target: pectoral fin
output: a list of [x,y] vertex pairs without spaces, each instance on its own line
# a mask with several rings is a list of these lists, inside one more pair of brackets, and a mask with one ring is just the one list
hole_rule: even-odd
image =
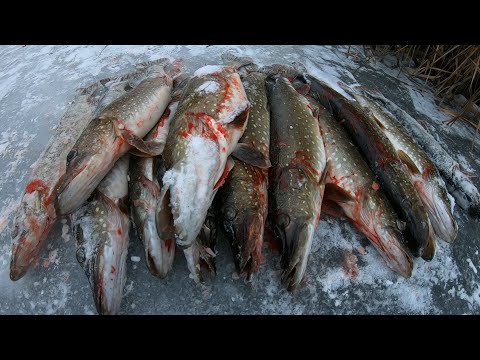
[[248,145],[243,143],[239,143],[232,152],[232,156],[250,165],[261,168],[266,169],[271,167],[271,163],[269,159],[265,157],[263,153],[256,149]]

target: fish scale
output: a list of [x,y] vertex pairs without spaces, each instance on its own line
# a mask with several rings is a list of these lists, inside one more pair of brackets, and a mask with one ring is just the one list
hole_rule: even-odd
[[376,183],[374,175],[366,163],[346,132],[323,106],[310,99],[317,107],[319,112],[318,118],[321,132],[324,142],[327,159],[331,164],[326,177],[326,186],[322,210],[334,216],[345,217],[361,232],[368,238],[384,259],[389,267],[406,277],[412,276],[413,260],[403,241],[398,218],[383,192]]
[[282,245],[282,265],[283,269],[282,280],[289,290],[295,289],[300,283],[304,276],[311,247],[314,232],[319,220],[324,187],[322,181],[326,164],[324,145],[319,130],[317,119],[313,116],[311,108],[307,100],[295,90],[286,78],[275,78],[273,83],[269,82],[269,99],[271,111],[271,131],[270,150],[272,165],[269,171],[269,215],[277,237],[281,239]]
[[55,200],[55,207],[57,212],[62,215],[69,214],[79,207],[90,195],[119,158],[133,148],[144,154],[159,155],[163,150],[164,144],[144,142],[142,139],[155,125],[167,106],[171,98],[172,80],[164,71],[162,66],[157,66],[149,75],[149,77],[140,82],[137,87],[129,91],[105,107],[96,118],[90,122],[67,155],[67,168],[64,176],[57,185],[57,194]]
[[348,88],[344,87],[370,115],[378,124],[382,131],[388,138],[399,155],[400,159],[406,164],[410,178],[418,193],[429,215],[433,227],[438,236],[446,241],[451,242],[455,239],[458,230],[458,226],[452,212],[452,205],[449,199],[445,184],[438,172],[436,167],[428,157],[425,152],[413,139],[408,136],[403,128],[395,118],[384,110],[368,99],[360,94]]
[[432,247],[434,243],[433,232],[428,215],[415,189],[411,183],[404,166],[385,134],[373,123],[358,105],[348,100],[343,96],[319,80],[311,76],[306,76],[310,80],[311,92],[315,98],[332,113],[337,121],[341,122],[362,152],[367,162],[379,181],[380,185],[396,210],[406,222],[408,232],[405,237],[406,243],[415,256],[421,256],[426,260],[431,260],[433,256]]
[[[214,205],[223,234],[229,241],[232,251],[236,268],[239,273],[245,272],[248,280],[258,271],[263,258],[261,253],[263,241],[264,226],[267,214],[267,193],[268,171],[262,168],[256,167],[234,158],[234,165],[224,184],[220,189],[214,200]],[[270,117],[265,83],[266,75],[258,73],[252,73],[242,79],[246,93],[251,105],[247,126],[239,144],[244,144],[243,156],[252,159],[252,154],[259,156],[255,160],[263,160],[265,166],[269,161],[270,125]]]

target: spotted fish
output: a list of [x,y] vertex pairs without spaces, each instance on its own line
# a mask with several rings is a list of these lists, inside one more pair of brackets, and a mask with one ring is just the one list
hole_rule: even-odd
[[[119,158],[133,148],[140,154],[159,155],[163,151],[164,143],[143,141],[142,139],[154,126],[166,108],[171,99],[172,79],[164,70],[164,66],[155,66],[148,77],[137,86],[108,105],[96,118],[91,121],[66,157],[66,173],[57,185],[57,194],[55,200],[55,207],[59,215],[69,214],[82,205]],[[175,67],[171,71],[178,71]]]
[[[265,84],[266,75],[254,72],[242,79],[251,107],[247,127],[236,149],[247,158],[248,163],[235,159],[235,164],[214,200],[220,229],[229,242],[234,256],[235,265],[238,273],[246,273],[248,281],[258,271],[263,258],[261,253],[263,241],[264,229],[267,213],[267,192],[268,172],[266,168],[270,166],[269,154],[270,132],[270,117]],[[239,152],[234,151],[233,155],[237,156]],[[258,166],[250,166],[251,162]]]
[[276,77],[269,85],[269,100],[271,111],[271,127],[270,158],[272,165],[269,171],[269,214],[271,223],[277,237],[281,240],[282,248],[282,265],[283,269],[282,280],[289,290],[295,289],[300,283],[304,276],[315,230],[319,220],[324,187],[326,160],[324,145],[319,130],[318,121],[313,115],[311,107],[307,100],[295,90],[287,79]]
[[404,129],[395,118],[372,101],[358,92],[351,89],[346,86],[341,87],[355,98],[360,105],[378,125],[383,133],[386,135],[394,147],[400,159],[406,166],[412,183],[416,189],[427,211],[436,234],[442,239],[448,242],[453,242],[457,234],[458,226],[452,212],[452,203],[448,196],[445,184],[436,167],[430,160],[424,150],[410,137],[406,133]]
[[78,262],[82,265],[91,286],[96,307],[99,314],[115,314],[119,311],[123,294],[123,289],[126,279],[126,263],[129,239],[130,222],[127,213],[128,185],[127,180],[130,154],[126,154],[118,160],[106,177],[101,182],[96,190],[82,206],[72,214],[72,220],[77,246],[76,257]]
[[324,141],[327,160],[331,165],[327,173],[324,198],[321,210],[331,215],[348,219],[356,228],[368,238],[384,259],[389,267],[405,277],[411,277],[413,261],[409,251],[403,243],[402,232],[406,226],[399,219],[377,183],[373,174],[346,132],[324,107],[311,98],[309,99],[318,110],[318,118],[322,137]]
[[386,136],[381,130],[363,111],[359,106],[314,77],[307,75],[311,86],[311,92],[328,110],[332,112],[337,121],[343,124],[365,157],[369,166],[379,180],[380,185],[398,213],[402,215],[402,219],[406,221],[407,233],[405,237],[406,243],[415,256],[421,256],[426,260],[431,260],[434,254],[434,233],[428,215],[416,190],[412,184],[403,164],[400,160],[394,148]]

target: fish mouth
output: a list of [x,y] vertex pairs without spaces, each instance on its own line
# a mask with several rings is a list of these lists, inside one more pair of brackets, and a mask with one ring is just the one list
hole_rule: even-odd
[[313,219],[306,220],[304,219],[293,220],[287,227],[277,226],[277,232],[280,232],[282,240],[283,248],[282,263],[283,271],[281,277],[282,284],[286,287],[288,291],[292,291],[296,289],[303,280],[312,244],[315,227]]
[[154,276],[164,279],[172,267],[175,252],[174,237],[165,239],[160,237],[155,223],[154,221],[147,221],[143,227],[143,238],[145,250],[146,263],[149,270]]
[[244,220],[237,223],[226,221],[224,223],[224,230],[230,238],[230,243],[234,257],[234,261],[236,269],[239,274],[246,273],[246,281],[251,281],[252,275],[258,272],[261,263],[263,259],[261,252],[263,242],[264,226],[264,217],[257,213],[250,213],[245,216]]
[[67,171],[63,177],[59,181],[56,187],[58,189],[55,195],[54,205],[56,213],[60,216],[67,215],[71,213],[81,206],[89,197],[100,182],[105,176],[114,164],[103,156],[93,156],[88,162],[71,170]]
[[369,238],[369,239],[373,245],[384,259],[389,268],[406,278],[411,277],[413,269],[413,258],[409,250],[403,243],[402,238],[402,234],[398,231],[390,227],[383,227],[379,228],[377,227],[375,236]]
[[424,189],[424,191],[419,191],[429,216],[431,223],[436,234],[444,241],[451,243],[455,240],[458,230],[458,225],[451,211],[450,204],[441,197],[437,195],[432,189]]
[[22,244],[29,243],[26,239],[26,233],[27,232],[23,231],[18,238],[18,239],[12,246],[12,252],[10,266],[10,272],[9,276],[12,281],[16,281],[22,278],[27,272],[35,256],[31,251],[25,252],[22,248]]

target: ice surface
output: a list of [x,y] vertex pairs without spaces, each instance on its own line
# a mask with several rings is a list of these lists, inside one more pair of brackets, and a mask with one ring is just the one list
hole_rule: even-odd
[[[8,277],[11,240],[9,235],[13,210],[31,173],[31,167],[45,147],[56,125],[75,95],[75,89],[91,84],[99,79],[133,70],[135,64],[163,57],[171,59],[183,58],[187,72],[192,73],[206,64],[221,64],[221,54],[230,51],[238,55],[252,57],[260,66],[278,63],[289,64],[294,61],[302,62],[309,72],[341,91],[336,85],[338,81],[376,88],[425,126],[435,139],[468,171],[480,169],[478,146],[470,152],[473,131],[459,120],[451,128],[444,125],[445,114],[435,105],[429,87],[420,87],[396,69],[391,69],[379,62],[362,63],[346,57],[346,46],[122,46],[118,45],[74,46],[0,46],[0,169],[0,291],[0,314],[96,314],[88,282],[75,258],[75,246],[69,224],[59,222],[52,232],[36,266],[22,279],[14,283]],[[132,230],[129,252],[141,261],[127,261],[127,282],[121,313],[206,314],[237,314],[398,313],[403,314],[480,313],[480,289],[478,277],[474,270],[479,268],[480,222],[469,218],[462,209],[456,207],[455,216],[459,225],[459,236],[452,245],[439,241],[435,259],[429,263],[416,259],[412,279],[403,279],[390,271],[376,251],[349,223],[323,215],[315,236],[307,269],[305,286],[292,295],[280,286],[280,266],[278,252],[264,248],[266,261],[251,285],[232,278],[234,268],[229,247],[223,242],[219,243],[216,277],[209,278],[204,286],[198,286],[190,279],[184,256],[177,256],[172,271],[164,281],[151,276],[146,268],[143,247]],[[344,259],[350,252],[357,257],[358,275],[354,278],[348,277],[343,268]],[[353,46],[350,51],[362,57],[362,49]],[[478,178],[471,178],[472,184],[478,187]]]

